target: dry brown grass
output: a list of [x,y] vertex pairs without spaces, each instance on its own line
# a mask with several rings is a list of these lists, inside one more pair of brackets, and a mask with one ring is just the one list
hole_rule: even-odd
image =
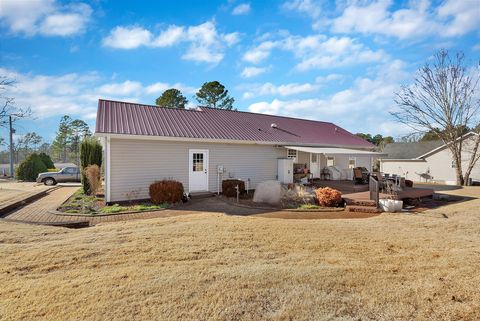
[[[350,220],[288,220],[257,217],[235,217],[210,213],[177,217],[106,224],[80,230],[72,230],[0,222],[0,319],[49,320],[318,320],[327,319],[360,320],[418,319],[471,320],[480,319],[480,203],[479,199],[414,215],[384,214],[373,218]],[[479,188],[469,188],[461,193],[480,196]]]

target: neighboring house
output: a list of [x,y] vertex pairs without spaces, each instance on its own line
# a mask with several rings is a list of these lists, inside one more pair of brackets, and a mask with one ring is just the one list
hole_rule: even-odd
[[[380,159],[380,168],[381,172],[400,175],[415,182],[425,182],[427,181],[452,185],[456,184],[456,175],[455,164],[451,153],[446,144],[441,141],[435,141],[431,142],[403,143],[387,144],[383,151],[388,157]],[[466,170],[477,134],[473,132],[469,132],[463,136],[463,140],[462,167],[464,173]],[[480,162],[478,162],[470,174],[473,181],[480,181]]]
[[321,169],[328,165],[335,165],[351,172],[352,167],[361,166],[371,169],[372,165],[379,154],[372,151],[375,146],[332,123],[236,111],[232,111],[200,107],[196,109],[174,109],[133,103],[99,100],[95,135],[101,139],[105,152],[105,185],[106,201],[110,202],[134,199],[149,198],[148,191],[150,184],[157,180],[172,179],[182,182],[187,192],[209,191],[214,192],[220,191],[222,179],[235,178],[245,180],[250,189],[254,189],[259,182],[281,178],[287,182],[292,180],[293,174],[292,162],[285,168],[279,168],[280,159],[292,159],[294,163],[308,169],[314,177],[319,177]]

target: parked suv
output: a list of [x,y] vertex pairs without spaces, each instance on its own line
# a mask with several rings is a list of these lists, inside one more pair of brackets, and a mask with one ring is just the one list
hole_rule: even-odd
[[58,172],[48,172],[40,173],[36,179],[37,183],[43,183],[46,185],[56,185],[57,183],[70,182],[81,182],[80,171],[78,167],[66,167]]

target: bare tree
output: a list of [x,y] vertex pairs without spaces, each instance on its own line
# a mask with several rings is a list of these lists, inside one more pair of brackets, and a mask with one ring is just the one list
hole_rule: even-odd
[[400,110],[391,114],[400,122],[419,132],[431,132],[444,142],[452,153],[456,171],[457,184],[462,185],[468,182],[471,171],[480,157],[479,153],[480,135],[476,136],[472,149],[470,145],[468,165],[464,174],[462,166],[462,154],[465,129],[474,128],[478,131],[480,105],[479,94],[477,90],[480,77],[478,63],[471,68],[465,63],[464,54],[460,52],[452,56],[445,50],[441,50],[436,53],[432,64],[426,63],[417,73],[414,83],[408,86],[403,86],[396,96],[395,100]]
[[14,121],[21,118],[25,118],[30,117],[32,113],[30,108],[21,108],[15,105],[15,98],[11,97],[7,94],[8,88],[14,87],[15,81],[8,78],[8,77],[0,75],[0,126],[6,127],[9,121],[8,117],[12,116]]

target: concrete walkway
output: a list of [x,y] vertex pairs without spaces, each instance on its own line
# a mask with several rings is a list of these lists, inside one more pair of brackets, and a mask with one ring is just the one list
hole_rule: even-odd
[[42,184],[38,184],[33,182],[19,182],[11,180],[0,179],[0,210],[5,207],[7,207],[13,203],[21,201],[38,194],[41,194],[48,190],[52,188],[52,186],[46,186]]
[[54,210],[70,197],[80,187],[63,186],[59,188],[46,193],[47,195],[33,202],[15,210],[2,217],[3,220],[18,222],[37,224],[56,225],[60,225],[64,223],[72,223],[87,222],[91,225],[107,222],[126,221],[124,220],[164,217],[183,215],[196,213],[194,211],[176,210],[170,210],[151,212],[147,212],[93,217],[87,216],[57,215],[48,212]]

